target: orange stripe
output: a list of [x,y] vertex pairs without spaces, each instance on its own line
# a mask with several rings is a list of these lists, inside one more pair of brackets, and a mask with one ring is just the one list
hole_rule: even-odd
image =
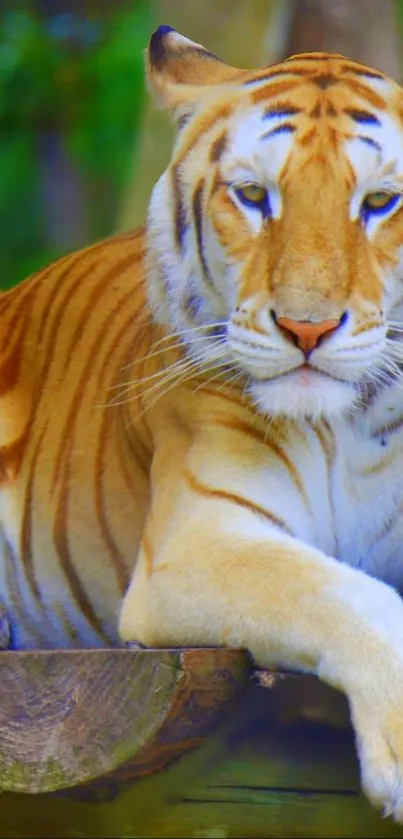
[[187,135],[184,143],[180,149],[180,153],[174,162],[177,167],[191,151],[201,138],[211,130],[216,124],[220,120],[228,118],[232,111],[232,104],[228,102],[225,103],[221,103],[211,109],[208,114],[202,115],[194,124],[193,128]]
[[[86,390],[88,380],[92,371],[94,357],[101,342],[105,341],[108,331],[115,326],[115,318],[107,311],[105,317],[101,323],[92,343],[87,349],[87,357],[76,386],[75,392],[71,399],[69,412],[60,436],[61,442],[55,458],[55,462],[52,483],[52,489],[55,490],[57,484],[63,461],[66,456],[66,446],[71,444],[82,398]],[[119,306],[115,310],[115,315],[125,307],[132,293],[130,288],[119,302]]]
[[0,369],[0,396],[3,396],[15,387],[19,379],[22,359],[25,348],[24,343],[24,339],[26,335],[26,324],[24,319],[20,326],[18,334],[14,336],[14,346],[9,348],[9,354],[2,363]]
[[360,334],[371,330],[372,329],[377,328],[381,325],[379,321],[371,321],[360,324],[362,325],[357,325],[351,333],[354,337]]
[[[321,447],[324,453],[328,471],[330,471],[334,461],[336,450],[333,432],[329,425],[328,426],[323,420],[321,423],[322,427],[310,423],[312,430],[318,439]],[[328,438],[326,438],[326,433],[323,432],[327,432]]]
[[344,59],[344,63],[340,66],[341,72],[351,72],[366,76],[379,80],[387,81],[387,77],[379,71],[375,71],[371,66],[361,62],[355,61],[351,59]]
[[[50,367],[53,361],[54,355],[54,351],[58,335],[58,328],[64,312],[64,305],[72,289],[71,285],[64,297],[54,320],[51,334],[47,343],[43,366],[38,372],[37,380],[41,382],[41,387],[37,392],[37,402],[32,404],[30,414],[27,425],[27,445],[29,440],[31,432],[33,432],[41,400],[46,393],[46,389],[45,385]],[[37,278],[44,278],[55,269],[55,265],[51,265],[49,269],[36,275]],[[74,288],[87,275],[87,269],[84,273],[79,276],[74,284]],[[64,265],[72,257],[67,257],[56,264]],[[26,299],[30,295],[24,294],[21,302],[25,305]],[[39,292],[43,289],[39,283],[34,291]],[[78,260],[74,260],[74,266]],[[61,286],[57,286],[58,292]],[[88,270],[92,270],[92,265]]]
[[[65,374],[74,355],[74,351],[80,338],[85,334],[85,328],[93,311],[95,306],[99,299],[109,287],[115,278],[130,268],[134,269],[136,262],[142,260],[143,254],[128,252],[119,262],[112,265],[102,276],[99,282],[93,288],[87,301],[85,306],[81,309],[80,318],[77,323],[66,355],[67,361],[64,372]],[[129,289],[132,297],[135,289],[134,288]],[[100,340],[103,341],[103,336],[100,336]]]
[[210,162],[214,164],[214,163],[218,163],[220,159],[226,148],[227,142],[227,133],[225,130],[213,141],[210,151]]
[[[240,407],[244,407],[247,403],[247,399],[242,391],[236,389],[236,385],[232,384],[225,384],[219,389],[206,382],[206,384],[201,384],[198,389],[205,394],[239,405]],[[227,387],[227,391],[225,391],[224,387]]]
[[72,595],[82,613],[93,629],[104,641],[108,642],[107,636],[99,618],[96,614],[90,601],[81,583],[80,579],[74,566],[68,540],[69,527],[68,522],[68,510],[70,475],[70,462],[67,457],[65,470],[57,504],[53,530],[53,537],[55,548]]
[[[124,365],[132,363],[135,364],[135,353],[136,349],[147,335],[151,332],[152,324],[141,322],[142,317],[144,314],[144,301],[140,300],[138,312],[134,313],[131,310],[128,317],[123,323],[120,329],[114,335],[107,349],[107,356],[106,360],[98,374],[97,385],[97,389],[101,392],[111,384],[111,377],[113,380],[113,384],[118,384],[109,369],[112,364],[114,371],[120,367],[119,373]],[[124,342],[124,338],[134,333],[134,338],[129,348]],[[120,352],[123,356],[120,362],[116,358],[116,352]],[[124,382],[122,382],[122,388],[124,388]],[[151,336],[149,342],[151,345]]]
[[[29,293],[25,293],[22,298],[16,297],[13,302],[17,304],[13,306],[10,312],[6,312],[4,316],[4,320],[7,320],[7,328],[2,333],[2,338],[1,351],[2,353],[8,350],[13,339],[15,331],[21,319],[21,314],[26,316],[27,310],[27,304],[29,305],[30,296],[31,298],[34,294],[34,290],[30,288]],[[25,325],[24,320],[23,323]]]
[[[65,287],[64,279],[71,278],[70,293],[77,287],[77,278],[74,270],[82,262],[86,267],[85,271],[79,275],[83,280],[94,266],[99,264],[99,259],[94,259],[88,267],[88,258],[102,250],[106,252],[112,247],[119,246],[130,237],[126,234],[119,236],[115,236],[88,247],[70,255],[62,260],[53,264],[45,271],[37,275],[39,279],[44,280],[49,273],[54,273],[54,287],[50,286],[51,292],[48,299],[46,307],[42,307],[44,314],[41,324],[41,336],[46,328],[48,318],[54,308],[55,300],[61,294],[63,298],[63,305],[66,301],[66,293],[62,291]],[[41,292],[47,285],[40,285]],[[66,267],[60,274],[59,269]],[[67,299],[69,295],[69,290],[67,290]]]
[[108,521],[107,506],[104,499],[104,493],[103,476],[105,471],[104,464],[105,441],[107,437],[108,428],[110,423],[110,414],[104,412],[101,426],[99,430],[97,450],[94,467],[94,503],[99,527],[103,538],[111,557],[116,574],[120,590],[123,595],[127,588],[129,581],[129,572],[124,558],[113,535]]
[[20,435],[11,443],[0,447],[0,483],[11,482],[15,480],[19,473],[27,443],[28,433],[28,423]]
[[194,474],[189,470],[184,470],[184,476],[185,480],[193,491],[206,497],[210,497],[219,498],[242,507],[259,516],[291,536],[294,535],[284,520],[257,504],[248,500],[234,493],[229,493],[224,490],[213,488],[200,482]]
[[304,148],[307,147],[313,143],[318,134],[316,127],[312,127],[304,134],[299,137],[297,137],[297,141],[298,145]]
[[[16,553],[13,547],[5,537],[2,546],[2,559],[5,575],[5,584],[9,600],[13,603],[15,612],[15,624],[19,624],[24,627],[25,632],[31,639],[35,639],[36,645],[40,646],[38,635],[38,627],[33,613],[29,613],[21,597],[21,591],[19,582],[21,571],[21,561],[17,551]],[[11,626],[11,641],[13,641],[13,626]]]
[[46,425],[40,434],[30,465],[29,473],[25,488],[25,500],[21,527],[20,546],[20,554],[26,577],[33,595],[36,600],[41,604],[41,596],[36,579],[35,572],[32,539],[32,527],[34,500],[33,493],[34,481],[36,474],[36,467],[41,447],[46,430]]
[[288,59],[284,62],[277,65],[273,65],[273,68],[268,70],[264,67],[261,72],[257,71],[242,80],[243,86],[246,89],[256,83],[266,81],[269,83],[274,79],[282,76],[286,76],[295,79],[299,77],[312,76],[312,66],[306,67],[290,67]]
[[360,82],[355,79],[348,79],[348,85],[351,90],[359,96],[367,101],[374,107],[380,110],[384,110],[386,107],[386,103],[384,99],[370,87]]
[[276,82],[257,89],[251,93],[251,97],[253,104],[258,104],[273,98],[281,93],[289,92],[295,90],[300,84],[294,79],[290,79],[279,82]]
[[227,427],[251,437],[256,440],[259,444],[271,449],[276,456],[281,460],[289,473],[292,480],[303,499],[306,507],[310,510],[310,504],[305,487],[298,471],[295,466],[282,447],[265,433],[260,431],[242,420],[226,420],[220,418],[217,422],[218,425]]
[[[41,309],[42,315],[39,327],[39,339],[43,340],[49,317],[54,312],[57,300],[60,296],[62,298],[61,305],[56,311],[55,318],[56,320],[58,312],[63,311],[69,295],[77,285],[78,278],[74,279],[74,273],[76,266],[83,262],[86,266],[84,276],[84,278],[96,262],[91,261],[90,266],[87,265],[88,260],[84,258],[87,254],[80,252],[66,264],[63,263],[64,270],[60,273],[56,273],[57,266],[53,266],[54,272],[53,285],[49,284],[49,292],[45,306],[41,302]],[[36,290],[42,293],[47,290],[46,284],[43,284]],[[65,281],[67,277],[71,277],[72,282],[66,290]],[[48,272],[42,276],[45,278]],[[79,277],[84,275],[79,273]]]
[[[134,471],[131,467],[131,462],[133,458],[148,481],[149,477],[152,455],[147,452],[143,443],[136,435],[126,433],[124,437],[120,433],[119,438],[118,452],[121,472],[128,490],[134,498],[137,498],[139,489]],[[130,455],[128,458],[128,453],[124,446],[127,445]],[[139,449],[143,453],[139,457]],[[137,437],[134,442],[133,436]]]

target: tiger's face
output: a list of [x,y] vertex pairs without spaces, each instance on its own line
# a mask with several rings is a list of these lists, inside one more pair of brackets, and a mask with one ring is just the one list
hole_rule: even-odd
[[294,416],[336,416],[360,402],[365,391],[394,383],[402,359],[399,325],[403,315],[403,95],[399,87],[382,74],[339,56],[320,54],[301,55],[255,73],[235,70],[170,30],[162,32],[151,50],[150,78],[180,117],[180,131],[171,164],[157,186],[151,203],[149,230],[153,250],[150,297],[157,316],[182,336],[190,354],[204,364],[240,377],[255,404],[262,412]]

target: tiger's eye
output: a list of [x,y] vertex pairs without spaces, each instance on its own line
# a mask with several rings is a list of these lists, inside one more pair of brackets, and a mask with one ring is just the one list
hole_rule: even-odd
[[371,193],[367,194],[365,198],[364,203],[367,209],[372,210],[376,210],[385,209],[391,204],[395,197],[392,193],[384,191],[378,191]]
[[249,204],[253,204],[259,206],[265,204],[267,197],[267,190],[263,187],[257,184],[251,183],[238,188],[237,192],[240,198]]

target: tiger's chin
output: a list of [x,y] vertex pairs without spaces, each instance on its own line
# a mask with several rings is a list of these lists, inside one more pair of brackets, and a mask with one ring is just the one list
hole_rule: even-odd
[[255,379],[250,386],[250,395],[260,412],[273,416],[283,415],[295,420],[307,419],[332,418],[338,417],[353,407],[354,403],[358,400],[359,394],[354,383],[337,379],[316,370],[299,369],[291,373],[262,381]]

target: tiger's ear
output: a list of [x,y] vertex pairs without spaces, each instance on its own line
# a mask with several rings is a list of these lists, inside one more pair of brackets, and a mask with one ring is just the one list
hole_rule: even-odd
[[202,88],[230,81],[240,74],[240,70],[229,66],[202,46],[181,35],[169,26],[160,26],[152,36],[149,44],[147,60],[147,71],[149,84],[160,105],[169,109],[178,119],[191,113],[194,104],[202,95]]

